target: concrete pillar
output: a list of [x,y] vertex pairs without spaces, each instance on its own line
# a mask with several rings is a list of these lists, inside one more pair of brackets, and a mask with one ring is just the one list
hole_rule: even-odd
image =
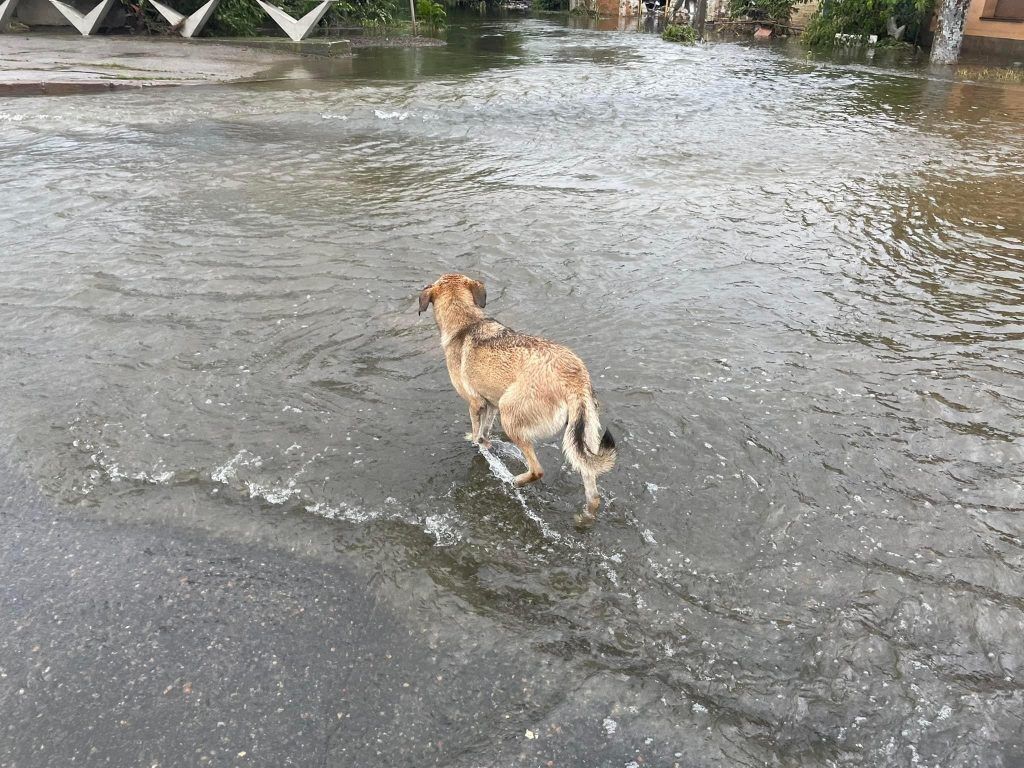
[[190,15],[186,17],[156,0],[149,0],[152,6],[174,27],[178,30],[182,37],[191,38],[200,31],[218,6],[220,0],[210,0]]
[[88,14],[83,14],[73,7],[59,0],[50,0],[51,4],[84,36],[88,36],[94,33],[99,27],[103,19],[113,4],[115,0],[101,0]]
[[9,23],[18,4],[19,0],[4,0],[0,5],[0,32],[5,31]]
[[293,41],[298,42],[304,39],[319,22],[328,10],[329,6],[334,0],[324,0],[299,20],[295,19],[281,9],[262,0],[256,1],[264,10]]

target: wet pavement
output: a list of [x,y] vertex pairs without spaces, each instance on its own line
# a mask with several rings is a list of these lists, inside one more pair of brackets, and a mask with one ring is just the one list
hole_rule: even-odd
[[0,52],[0,96],[48,94],[57,95],[159,86],[203,84],[282,77],[295,63],[295,55],[264,51],[246,47],[154,37],[100,36],[85,37],[68,34],[12,34],[3,34]]
[[[0,511],[4,531],[0,551],[4,579],[0,602],[0,710],[3,714],[0,762],[9,767],[53,765],[471,765],[481,753],[513,763],[524,733],[562,693],[563,676],[546,664],[526,663],[516,643],[489,640],[466,622],[456,630],[410,625],[378,593],[382,573],[310,554],[299,544],[200,535],[184,526],[125,524],[59,512],[8,471],[2,479],[7,496]],[[308,533],[330,536],[327,525],[312,525]],[[593,754],[593,746],[579,745],[578,755]],[[567,723],[558,743],[571,736]]]
[[[596,31],[551,20],[496,19],[454,24],[445,49],[357,50],[346,73],[307,62],[286,81],[45,99],[0,99],[0,237],[4,280],[0,287],[0,441],[14,489],[3,511],[0,764],[343,765],[1020,766],[1024,733],[1024,528],[1024,355],[1020,308],[1024,295],[1024,91],[1018,85],[956,82],[923,66],[808,59],[785,47],[677,47],[645,34]],[[588,363],[621,459],[601,484],[611,501],[589,532],[572,526],[583,495],[553,443],[539,448],[545,481],[518,494],[501,479],[519,466],[505,450],[484,458],[465,442],[466,410],[451,390],[431,318],[415,315],[419,288],[452,268],[485,280],[493,317],[568,344]]]

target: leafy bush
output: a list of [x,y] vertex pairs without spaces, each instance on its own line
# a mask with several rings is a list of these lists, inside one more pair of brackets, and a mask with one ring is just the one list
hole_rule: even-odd
[[446,19],[446,11],[443,5],[433,0],[416,0],[416,20],[434,28],[444,26]]
[[664,29],[662,33],[662,38],[667,41],[688,44],[693,44],[697,42],[699,38],[695,29],[691,25],[677,24],[669,24]]
[[[250,0],[222,0],[204,30],[205,34],[224,36],[253,36],[257,34],[264,23],[266,17],[261,8]],[[196,0],[196,9],[203,4],[203,0]],[[191,13],[194,9],[187,10],[178,12]]]
[[345,23],[354,23],[368,27],[384,27],[396,25],[398,9],[398,0],[345,0],[331,6],[326,17],[330,25],[339,25]]
[[564,11],[568,10],[569,0],[531,0],[531,4],[534,9],[540,11]]
[[886,23],[891,16],[898,26],[906,25],[905,39],[912,40],[916,38],[922,26],[926,24],[931,15],[933,0],[822,0],[821,4],[809,21],[803,35],[804,42],[812,46],[834,46],[836,33],[885,36],[887,32]]
[[766,19],[776,21],[788,21],[792,11],[798,0],[729,0],[728,7],[729,15],[734,18]]

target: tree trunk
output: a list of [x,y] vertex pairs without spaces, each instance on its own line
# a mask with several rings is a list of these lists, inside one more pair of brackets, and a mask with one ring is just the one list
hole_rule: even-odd
[[937,0],[936,26],[931,53],[931,62],[941,64],[955,64],[959,57],[963,36],[966,12],[970,4],[970,0]]
[[697,5],[695,11],[695,17],[693,21],[693,26],[699,39],[703,40],[705,32],[705,27],[706,21],[708,0],[697,0]]

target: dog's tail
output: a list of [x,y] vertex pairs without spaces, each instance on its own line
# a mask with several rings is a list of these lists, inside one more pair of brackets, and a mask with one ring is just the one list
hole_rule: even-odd
[[596,477],[611,470],[616,460],[616,448],[614,439],[609,430],[605,429],[602,436],[596,401],[589,392],[570,410],[562,445],[564,453],[572,466],[583,474],[588,474]]

